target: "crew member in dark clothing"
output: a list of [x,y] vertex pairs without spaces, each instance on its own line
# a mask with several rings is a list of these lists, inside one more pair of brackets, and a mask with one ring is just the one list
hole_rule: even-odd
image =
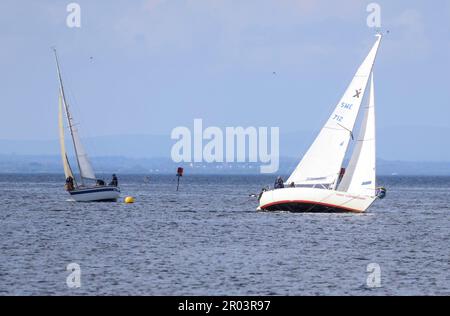
[[104,181],[100,179],[99,178],[96,182],[96,186],[105,186],[105,181]]
[[117,187],[118,185],[118,179],[116,175],[114,173],[112,176],[112,180],[109,184],[110,186],[114,186]]
[[67,191],[71,191],[74,190],[74,179],[70,176],[66,178],[66,182],[65,187]]
[[283,189],[284,187],[284,182],[282,178],[280,177],[278,177],[274,185],[274,188],[277,189]]

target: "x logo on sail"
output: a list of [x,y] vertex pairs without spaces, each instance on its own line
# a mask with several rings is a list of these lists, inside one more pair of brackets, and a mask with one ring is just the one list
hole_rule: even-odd
[[360,98],[360,96],[362,89],[358,89],[360,90],[355,90],[356,94],[352,97],[356,98]]

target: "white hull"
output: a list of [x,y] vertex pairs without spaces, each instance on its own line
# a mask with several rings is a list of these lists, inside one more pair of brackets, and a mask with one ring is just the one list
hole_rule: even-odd
[[75,190],[69,192],[73,201],[80,202],[91,202],[116,201],[120,196],[120,190],[118,187],[107,186],[101,187],[79,188]]
[[342,212],[361,213],[367,211],[377,198],[377,197],[353,195],[345,192],[341,192],[330,190],[310,188],[285,188],[264,192],[260,199],[260,205],[258,210],[263,211],[284,211],[304,213],[338,213]]

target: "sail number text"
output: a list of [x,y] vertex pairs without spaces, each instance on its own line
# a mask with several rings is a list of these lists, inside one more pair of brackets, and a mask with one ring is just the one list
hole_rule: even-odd
[[342,104],[341,102],[341,108],[351,110],[353,106],[353,104],[351,104],[343,102]]

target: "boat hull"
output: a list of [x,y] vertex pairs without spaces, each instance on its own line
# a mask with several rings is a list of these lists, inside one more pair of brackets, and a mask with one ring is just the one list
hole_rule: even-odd
[[108,186],[103,187],[94,187],[77,189],[69,192],[72,200],[78,202],[115,202],[120,196],[120,190],[118,187]]
[[377,198],[375,197],[354,195],[344,192],[340,192],[331,190],[308,188],[285,188],[264,192],[260,199],[259,211],[266,211],[270,212],[283,211],[299,213],[363,213],[367,211]]

